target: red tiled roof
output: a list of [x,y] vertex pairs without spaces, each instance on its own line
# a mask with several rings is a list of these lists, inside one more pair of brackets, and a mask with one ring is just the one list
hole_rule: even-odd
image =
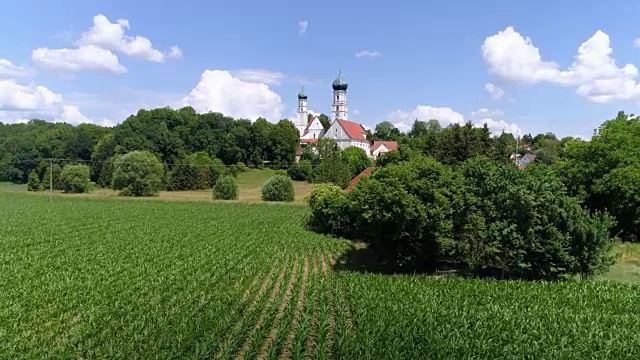
[[366,136],[366,131],[360,124],[346,120],[342,120],[338,119],[337,121],[343,128],[348,136],[353,140],[367,141]]
[[376,150],[379,146],[383,145],[390,151],[397,150],[398,148],[398,143],[395,141],[374,141],[372,148],[372,152]]
[[531,160],[532,161],[536,159],[537,155],[532,153],[528,153],[524,155],[524,157]]
[[303,143],[315,143],[319,140],[316,138],[309,138],[307,139],[300,139],[300,142]]
[[364,170],[358,175],[351,180],[349,184],[345,189],[345,191],[350,191],[354,189],[358,182],[359,182],[365,177],[370,175],[375,168],[376,167],[369,167]]

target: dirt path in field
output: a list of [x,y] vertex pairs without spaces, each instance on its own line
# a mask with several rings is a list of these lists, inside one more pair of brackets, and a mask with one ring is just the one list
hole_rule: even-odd
[[[284,279],[286,272],[287,266],[283,266],[276,283],[269,297],[264,305],[261,313],[255,325],[252,330],[247,336],[247,338],[240,351],[235,358],[237,360],[243,360],[246,354],[250,349],[254,339],[254,334],[261,328],[264,321],[273,303],[280,292],[281,285]],[[292,276],[289,282],[293,280]],[[296,262],[297,265],[297,259]]]
[[287,335],[283,349],[279,357],[280,360],[290,360],[292,357],[292,351],[295,344],[296,337],[296,333],[298,329],[304,305],[308,283],[309,267],[309,261],[307,257],[305,257],[303,271],[301,287],[299,292],[291,322],[289,326],[289,331]]
[[281,303],[277,310],[275,317],[268,334],[264,340],[257,356],[257,360],[263,360],[267,357],[269,348],[276,339],[282,319],[289,304],[292,296],[294,287],[297,282],[299,263],[297,258],[294,264],[293,271]]
[[[216,359],[220,359],[228,349],[232,342],[235,335],[241,328],[244,323],[260,302],[273,282],[275,274],[279,264],[275,261],[268,274],[264,279],[260,287],[251,302],[247,308],[241,321],[238,321],[232,330],[228,334],[225,340],[214,358]],[[253,288],[259,280],[259,276],[256,276],[253,281],[251,286],[244,292],[242,299],[242,304],[245,304],[248,300]],[[284,274],[287,267],[288,259],[287,257],[281,270],[281,275]]]

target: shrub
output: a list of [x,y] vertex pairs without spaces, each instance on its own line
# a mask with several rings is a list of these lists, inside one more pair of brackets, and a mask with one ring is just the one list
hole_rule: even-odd
[[310,179],[312,170],[312,164],[310,160],[303,160],[298,163],[291,165],[287,171],[287,173],[292,180],[302,181],[306,181]]
[[120,190],[120,194],[126,196],[157,196],[162,186],[162,180],[164,168],[156,156],[147,151],[133,151],[121,156],[116,160],[112,183],[112,188],[116,190]]
[[286,171],[281,169],[276,169],[274,173],[275,175],[288,176]]
[[179,160],[170,173],[168,183],[168,189],[176,191],[207,189],[213,187],[218,178],[226,172],[224,164],[219,158],[211,158],[205,151],[201,151],[192,154]]
[[90,179],[90,174],[91,170],[89,166],[80,164],[78,165],[66,165],[62,170],[60,177],[60,182],[62,189],[65,193],[83,193],[92,190],[93,184]]
[[30,191],[38,191],[42,189],[40,179],[36,171],[34,169],[29,175],[27,185],[27,190]]
[[214,186],[213,193],[213,198],[221,200],[233,200],[237,199],[238,195],[238,189],[235,178],[231,175],[226,175],[218,178]]
[[321,233],[332,234],[339,236],[348,237],[354,224],[354,220],[352,214],[346,192],[339,187],[333,184],[320,184],[315,186],[308,198],[308,202],[311,210],[311,213],[308,221],[308,225],[311,229]]
[[308,224],[313,230],[368,242],[384,262],[404,271],[423,271],[441,267],[452,267],[478,275],[504,278],[556,280],[577,274],[588,277],[603,271],[611,264],[609,230],[613,223],[608,215],[600,213],[591,215],[581,208],[577,200],[567,195],[566,188],[548,166],[541,165],[522,171],[512,164],[499,163],[483,158],[469,159],[455,170],[432,159],[419,155],[383,167],[356,185],[355,189],[347,194],[330,187],[315,189],[309,199],[311,212]]
[[365,151],[365,150],[355,146],[350,146],[341,151],[341,155],[343,159],[349,167],[351,171],[351,176],[352,178],[360,174],[363,170],[372,165],[372,162]]
[[[45,187],[49,189],[51,182],[53,186],[53,190],[62,190],[62,186],[60,182],[60,176],[62,172],[62,167],[58,164],[53,164],[52,168],[47,167],[42,178],[41,184]],[[50,180],[52,177],[53,181]]]
[[285,175],[277,174],[269,179],[263,186],[261,191],[262,193],[262,200],[267,201],[285,201],[290,202],[294,200],[294,191],[292,179]]
[[238,162],[238,163],[231,165],[228,169],[230,174],[234,176],[236,176],[240,173],[245,172],[247,169],[244,163],[242,162]]
[[311,180],[315,183],[332,183],[344,189],[352,178],[351,174],[352,174],[350,167],[342,158],[339,153],[334,153],[324,160],[312,171]]

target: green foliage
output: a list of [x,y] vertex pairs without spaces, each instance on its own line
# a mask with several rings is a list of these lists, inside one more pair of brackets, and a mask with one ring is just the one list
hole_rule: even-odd
[[284,176],[288,176],[287,171],[282,169],[276,169],[274,172],[274,174]]
[[311,212],[308,221],[309,228],[321,233],[333,234],[337,236],[349,237],[350,233],[355,221],[346,192],[339,187],[333,184],[320,184],[315,186],[312,192],[307,199],[310,207]]
[[[42,183],[45,188],[49,189],[52,182],[53,190],[63,190],[60,178],[62,172],[62,168],[59,164],[55,163],[50,167],[47,165],[43,170]],[[51,178],[54,180],[51,182]]]
[[191,154],[185,158],[179,160],[170,173],[169,178],[169,189],[174,190],[198,190],[211,188],[222,174],[226,173],[226,168],[221,160],[216,158],[212,158],[205,152],[202,151]]
[[343,159],[347,164],[351,171],[351,176],[352,178],[358,175],[365,169],[371,166],[372,164],[371,160],[368,156],[365,150],[355,146],[351,146],[346,148],[341,151],[341,155]]
[[134,151],[121,156],[116,160],[113,178],[112,188],[116,190],[120,190],[120,194],[126,196],[157,196],[162,187],[162,181],[164,169],[157,157],[148,151]]
[[67,193],[84,193],[90,191],[94,186],[90,179],[90,174],[91,170],[89,166],[80,164],[75,165],[69,164],[64,167],[60,175],[60,183],[64,192]]
[[342,188],[346,187],[352,178],[352,170],[340,154],[336,152],[326,158],[317,166],[312,170],[311,177],[311,181],[315,183],[332,183]]
[[338,226],[320,226],[318,219],[328,222],[335,222],[342,218],[349,224],[354,218],[349,236],[369,243],[391,267],[404,271],[425,271],[443,267],[451,267],[478,275],[506,278],[555,280],[576,274],[588,277],[605,270],[611,263],[609,256],[610,243],[608,231],[612,224],[611,218],[603,214],[588,215],[575,199],[567,196],[565,187],[548,166],[540,165],[523,172],[513,165],[495,162],[485,158],[477,158],[466,161],[457,171],[430,158],[415,156],[409,160],[387,165],[363,180],[347,196],[320,196],[311,208],[310,226],[320,232],[345,236],[345,230]]
[[339,150],[337,142],[333,139],[329,138],[320,138],[316,143],[316,147],[318,155],[321,159],[325,159],[338,152]]
[[229,166],[228,171],[231,175],[236,176],[240,173],[245,172],[247,169],[246,165],[244,163],[240,162],[237,163]]
[[238,187],[234,176],[230,175],[226,175],[218,178],[213,189],[213,198],[220,200],[233,200],[237,199],[238,195]]
[[263,201],[275,201],[290,202],[294,200],[294,191],[292,179],[285,175],[276,174],[269,179],[262,187],[261,192]]
[[290,166],[287,171],[287,175],[293,180],[300,181],[306,181],[310,179],[313,168],[312,169],[312,164],[310,160],[301,160],[301,161]]
[[42,190],[42,186],[38,174],[34,169],[29,175],[28,181],[27,184],[27,190],[30,191],[38,191]]

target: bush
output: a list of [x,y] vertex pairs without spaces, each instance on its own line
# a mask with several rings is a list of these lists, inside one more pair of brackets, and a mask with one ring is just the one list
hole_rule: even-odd
[[372,162],[365,151],[365,150],[355,146],[350,146],[341,151],[341,155],[343,159],[349,167],[351,171],[351,176],[352,178],[358,175],[365,169],[372,166]]
[[65,193],[82,193],[90,191],[93,187],[93,184],[90,179],[91,168],[88,165],[66,165],[62,170],[60,177],[60,182],[62,189]]
[[276,169],[274,173],[276,175],[288,176],[286,171],[281,169]]
[[288,176],[293,180],[300,181],[306,181],[310,179],[312,170],[312,164],[310,160],[303,160],[298,163],[291,165],[287,171]]
[[[60,180],[60,176],[62,172],[62,167],[58,164],[54,164],[50,169],[48,165],[45,171],[44,169],[44,174],[42,178],[41,184],[48,189],[52,182],[53,190],[62,190],[62,186]],[[53,181],[50,180],[52,177]]]
[[238,163],[231,165],[228,169],[230,174],[234,176],[236,176],[240,173],[245,172],[247,169],[244,163],[242,162],[238,162]]
[[311,210],[311,213],[308,221],[308,225],[311,229],[321,233],[329,234],[333,234],[337,236],[348,237],[354,224],[354,220],[352,214],[346,192],[339,187],[333,184],[320,184],[315,186],[308,198],[308,202]]
[[42,190],[40,179],[36,171],[34,169],[29,175],[28,181],[27,184],[27,190],[30,191],[38,191]]
[[332,183],[344,189],[352,178],[352,172],[349,166],[342,158],[339,153],[335,153],[323,160],[321,164],[316,167],[312,172],[311,179],[313,183]]
[[116,190],[120,190],[120,194],[126,196],[157,196],[162,186],[162,181],[164,169],[162,164],[155,155],[147,151],[133,151],[121,156],[116,160],[112,183],[112,188]]
[[218,178],[214,186],[213,193],[213,198],[221,200],[233,200],[237,199],[238,195],[238,188],[235,179],[232,175],[226,175]]
[[267,201],[283,201],[290,202],[294,200],[294,191],[292,179],[285,175],[277,174],[269,179],[263,186],[261,191],[262,193],[262,200]]
[[512,164],[498,163],[482,158],[468,160],[455,170],[432,159],[413,155],[410,160],[389,164],[363,180],[349,193],[340,192],[331,187],[319,188],[313,192],[309,199],[311,211],[308,226],[316,231],[368,242],[384,262],[399,270],[410,272],[452,267],[472,274],[501,278],[556,280],[579,274],[586,278],[603,271],[611,264],[609,230],[614,222],[608,215],[600,213],[591,215],[581,208],[577,200],[567,195],[566,188],[548,166],[541,165],[522,171]]
[[198,190],[212,188],[218,178],[226,172],[224,164],[219,158],[211,158],[205,151],[200,151],[192,154],[179,160],[170,173],[168,183],[168,188],[175,191],[194,190]]

